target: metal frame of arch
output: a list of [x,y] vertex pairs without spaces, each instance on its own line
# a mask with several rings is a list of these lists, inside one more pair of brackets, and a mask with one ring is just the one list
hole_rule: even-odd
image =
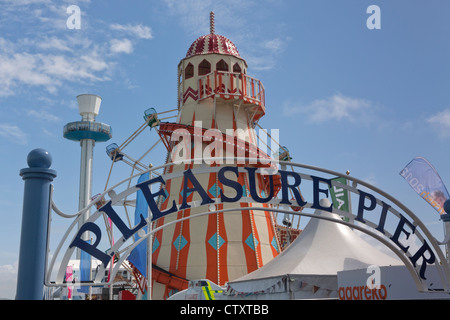
[[[288,167],[304,181],[316,181],[317,177],[310,173],[298,172],[294,169],[302,169],[329,175],[329,178],[321,178],[320,182],[329,186],[335,186],[348,190],[352,195],[360,198],[357,214],[342,211],[332,208],[328,211],[352,218],[349,223],[343,220],[314,215],[313,213],[299,212],[288,209],[292,205],[300,205],[295,200],[290,204],[282,203],[278,197],[274,197],[265,203],[274,205],[271,207],[252,207],[248,210],[256,210],[282,213],[305,217],[322,219],[349,226],[366,234],[383,244],[397,256],[404,264],[410,273],[419,292],[428,290],[424,280],[422,266],[427,263],[425,253],[430,257],[435,257],[432,262],[439,272],[442,285],[445,291],[450,292],[450,270],[448,262],[439,246],[442,242],[437,241],[416,215],[399,201],[384,191],[356,178],[330,170],[308,165],[290,162],[273,161],[280,165],[280,170],[285,172]],[[46,286],[66,286],[63,280],[65,269],[76,247],[63,247],[69,239],[71,244],[75,236],[70,241],[69,236],[74,232],[81,214],[92,207],[101,197],[82,210],[72,215],[64,215],[68,218],[75,218],[61,240],[54,253],[47,272],[46,281]],[[114,266],[111,279],[113,279],[121,264],[138,244],[163,228],[181,221],[211,214],[232,212],[238,209],[232,208],[217,210],[211,210],[206,204],[207,211],[172,221],[148,232],[135,242],[129,235],[120,237],[110,249],[110,253],[120,253],[119,261]],[[136,185],[127,188],[119,193],[115,191],[122,185],[140,176],[142,172],[125,179],[103,192],[102,197],[109,195],[112,206],[139,190]],[[376,223],[370,220],[370,212],[379,207],[382,211],[381,215],[395,217],[400,220],[393,235],[384,228],[380,229],[380,222]],[[418,240],[426,248],[413,254],[398,242],[398,232],[402,233],[407,238]],[[219,172],[223,167],[211,167],[207,165],[200,165],[191,170],[194,176],[214,172]],[[106,283],[101,281],[107,265],[102,264],[96,278],[90,283],[76,284],[91,286],[110,285],[113,281]],[[221,159],[225,165],[234,161],[245,163],[255,163],[258,159],[230,157]],[[166,181],[182,176],[184,172],[181,170],[160,176]],[[103,213],[100,208],[87,219],[85,223],[94,223]],[[317,208],[316,200],[305,199],[304,210]],[[181,161],[150,168],[149,172],[162,169],[169,166],[187,163]],[[352,183],[347,185],[336,181],[331,181],[335,177],[344,177]],[[240,198],[237,202],[255,203],[255,200],[249,196]],[[186,203],[192,207],[202,207],[201,200]],[[49,279],[54,269],[57,271],[54,283]],[[374,208],[370,208],[364,204],[366,200],[371,200]],[[298,186],[303,190],[307,189],[309,185],[302,184]],[[325,189],[320,189],[313,192],[326,194]],[[245,166],[240,166],[238,172],[245,172]],[[209,158],[202,161],[217,161],[217,158]],[[213,198],[215,204],[221,203],[219,198]],[[55,268],[58,258],[61,262],[58,269]],[[368,192],[357,188],[363,186]],[[53,210],[58,211],[57,207],[53,204]],[[411,230],[407,231],[404,226],[409,226]],[[314,183],[314,187],[318,189],[318,184]],[[192,159],[190,163],[200,159]],[[416,263],[422,259],[421,265]],[[365,199],[368,194],[370,199]]]

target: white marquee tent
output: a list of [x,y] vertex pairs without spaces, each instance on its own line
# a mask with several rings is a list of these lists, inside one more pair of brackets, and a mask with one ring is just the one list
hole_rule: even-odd
[[[302,299],[337,298],[337,272],[342,271],[366,268],[371,265],[386,266],[404,264],[398,259],[390,256],[380,251],[357,235],[350,227],[322,219],[311,218],[300,236],[284,251],[277,257],[259,269],[240,278],[228,283],[226,295],[230,298],[237,299],[241,298],[248,299]],[[316,210],[315,214],[340,219],[338,215],[328,212]],[[330,205],[329,199],[323,199],[321,205],[325,207]]]

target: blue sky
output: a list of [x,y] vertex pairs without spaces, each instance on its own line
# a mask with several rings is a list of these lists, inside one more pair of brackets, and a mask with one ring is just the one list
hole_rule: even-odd
[[[103,99],[98,120],[113,127],[113,142],[121,143],[141,125],[144,110],[154,106],[159,112],[176,108],[177,65],[196,38],[209,32],[209,11],[215,11],[215,30],[232,41],[249,65],[248,73],[262,81],[266,91],[266,115],[259,123],[265,129],[280,129],[280,143],[288,147],[295,161],[341,172],[351,170],[351,175],[373,184],[391,194],[415,212],[440,240],[443,236],[442,225],[436,212],[417,195],[398,174],[414,156],[424,156],[434,165],[445,182],[450,184],[450,173],[447,168],[450,151],[450,41],[449,1],[399,0],[393,1],[367,0],[239,0],[219,1],[207,0],[98,1],[0,0],[0,146],[4,156],[0,158],[0,206],[0,297],[14,298],[21,223],[23,188],[19,170],[26,167],[27,153],[37,147],[47,149],[53,156],[53,168],[59,173],[55,181],[55,201],[62,210],[72,213],[77,211],[80,151],[79,145],[61,137],[65,123],[80,120],[75,97],[83,93],[99,94]],[[94,193],[103,192],[111,164],[105,153],[106,143],[97,143],[94,157]],[[155,134],[148,132],[146,137],[136,141],[129,151],[136,158],[158,140]],[[369,5],[378,5],[381,10],[381,29],[369,30],[366,25]],[[82,12],[80,29],[67,29],[67,8],[76,4]],[[157,149],[150,160],[154,164],[163,163],[163,149]],[[130,173],[127,167],[116,178]]]

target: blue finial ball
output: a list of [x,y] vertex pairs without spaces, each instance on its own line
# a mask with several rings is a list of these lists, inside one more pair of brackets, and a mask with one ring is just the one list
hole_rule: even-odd
[[450,213],[450,199],[449,199],[445,201],[443,207],[445,212],[448,214]]
[[27,161],[29,167],[32,168],[50,168],[50,167],[52,163],[52,157],[48,151],[47,151],[43,149],[39,148],[33,150],[28,154]]

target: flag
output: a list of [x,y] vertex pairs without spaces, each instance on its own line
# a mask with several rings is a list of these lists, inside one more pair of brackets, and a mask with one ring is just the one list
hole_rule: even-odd
[[[147,241],[143,241],[133,249],[128,258],[128,259],[139,271],[146,278],[147,270]],[[141,214],[144,218],[148,218],[148,205],[142,191],[138,190],[136,197],[135,222],[136,224],[140,222],[141,218],[140,219]],[[148,172],[140,176],[138,183],[140,183],[149,179],[149,174]],[[136,241],[140,239],[139,235],[136,233],[134,237]],[[147,226],[143,228],[147,234]]]
[[[80,259],[80,281],[83,282],[87,282],[91,280],[90,278],[91,268],[91,255],[83,250],[81,250]],[[87,293],[89,292],[89,288],[86,286],[82,286],[76,291],[80,292]],[[90,245],[90,240],[87,241]]]
[[[66,269],[66,274],[65,279],[66,277],[66,283],[71,283],[73,280],[73,267],[71,266],[67,266]],[[67,297],[70,301],[72,298],[72,286],[68,285],[67,288],[68,292]]]
[[415,192],[426,201],[440,214],[445,214],[443,207],[445,201],[450,198],[449,194],[442,180],[435,169],[428,160],[422,157],[416,157],[399,173],[408,183]]
[[[330,192],[332,200],[333,206],[334,208],[345,212],[349,212],[350,210],[350,201],[349,197],[348,190],[338,186],[333,186],[330,188]],[[341,183],[345,185],[347,184],[347,179],[342,177],[338,177],[333,179],[332,180],[332,181],[336,181]]]

